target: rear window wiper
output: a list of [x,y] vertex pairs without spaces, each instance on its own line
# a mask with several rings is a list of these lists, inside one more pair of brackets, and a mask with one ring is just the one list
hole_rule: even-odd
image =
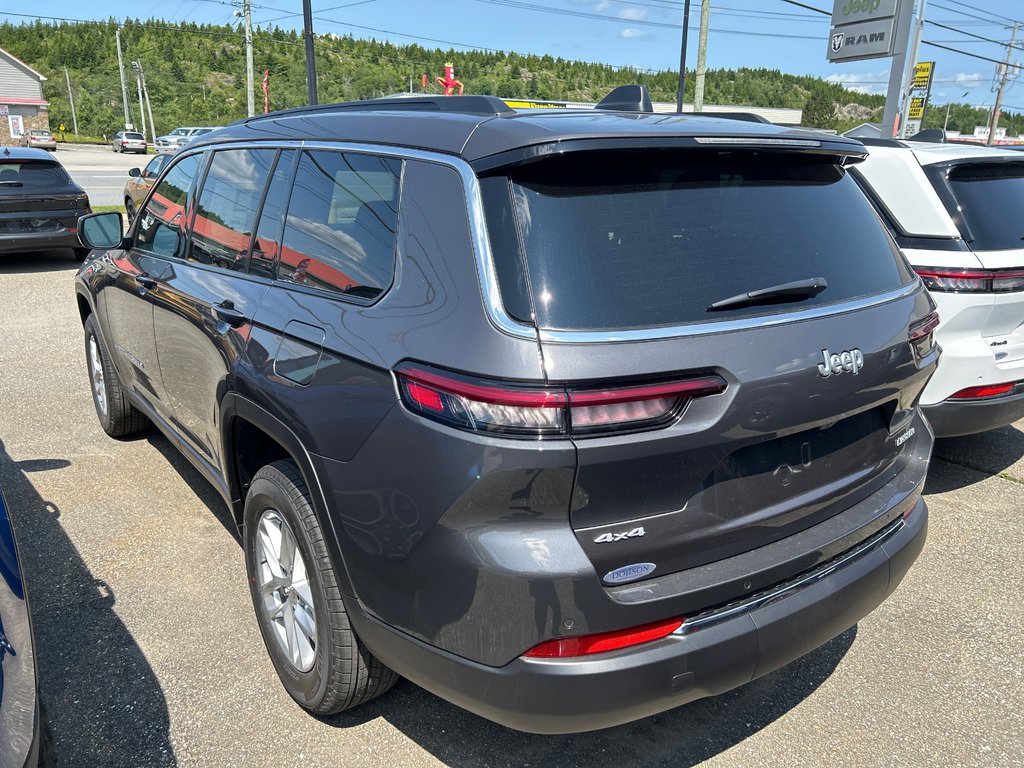
[[795,300],[816,296],[828,287],[827,281],[822,277],[815,277],[802,280],[786,283],[735,295],[715,302],[708,306],[706,311],[715,311],[747,305],[762,304],[770,304],[778,301]]

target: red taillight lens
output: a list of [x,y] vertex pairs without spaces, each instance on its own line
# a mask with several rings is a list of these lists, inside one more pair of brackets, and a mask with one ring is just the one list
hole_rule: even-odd
[[917,358],[921,359],[931,353],[934,347],[934,331],[940,323],[940,318],[937,311],[932,311],[923,318],[912,323],[909,328],[909,340]]
[[975,386],[963,389],[951,395],[949,399],[958,400],[978,399],[1001,396],[1013,392],[1020,382],[1011,382],[1002,384]]
[[926,267],[914,268],[930,291],[961,293],[991,293],[1024,291],[1024,270],[978,270]]
[[631,647],[663,638],[669,635],[681,626],[683,621],[680,617],[668,620],[644,625],[628,629],[575,637],[559,638],[543,642],[525,653],[524,656],[532,658],[558,658],[575,657],[600,653]]
[[665,383],[596,388],[582,387],[548,387],[512,383],[500,384],[404,363],[395,370],[403,403],[412,410],[434,420],[465,429],[544,437],[646,428],[664,425],[672,421],[692,398],[719,393],[726,389],[726,381],[716,374],[706,375]]

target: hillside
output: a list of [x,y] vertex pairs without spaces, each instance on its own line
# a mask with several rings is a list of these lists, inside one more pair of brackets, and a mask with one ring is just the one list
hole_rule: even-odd
[[[420,74],[443,75],[444,61],[455,61],[457,77],[466,85],[466,92],[545,99],[597,101],[615,85],[637,82],[647,85],[655,101],[675,101],[676,72],[647,73],[545,56],[525,56],[513,53],[442,50],[327,35],[317,39],[318,88],[321,102],[375,97],[420,86]],[[246,114],[244,38],[240,27],[170,23],[153,19],[124,22],[121,34],[130,101],[136,102],[135,78],[127,63],[138,59],[144,67],[158,133],[183,124],[223,125]],[[75,94],[80,134],[109,137],[123,122],[115,40],[116,21],[91,24],[38,23],[22,25],[0,24],[0,45],[48,77],[43,94],[51,102],[50,123],[71,125],[71,114],[63,69],[67,66]],[[863,121],[880,118],[883,97],[856,93],[814,77],[790,75],[769,69],[710,70],[706,83],[706,103],[802,108],[814,97],[804,122],[842,130]],[[271,110],[304,105],[306,94],[304,48],[300,33],[274,28],[254,31],[257,111],[262,111],[261,73],[269,68]],[[984,120],[983,110],[958,109],[950,125],[968,131]],[[694,77],[687,77],[687,100],[692,99]],[[1024,118],[1017,118],[1011,132],[1024,131]]]

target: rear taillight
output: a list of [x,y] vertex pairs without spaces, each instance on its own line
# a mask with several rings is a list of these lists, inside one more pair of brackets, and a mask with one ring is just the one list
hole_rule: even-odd
[[954,400],[973,400],[997,397],[1013,393],[1019,385],[1024,382],[1009,382],[1000,384],[975,386],[963,389],[951,395],[949,399]]
[[546,386],[512,383],[498,383],[410,364],[402,364],[395,370],[403,403],[416,413],[448,425],[470,430],[539,437],[577,435],[651,428],[665,425],[676,419],[691,399],[725,391],[726,381],[716,374],[704,374],[668,382],[614,386]]
[[916,356],[919,360],[931,353],[934,348],[934,331],[941,321],[937,311],[932,311],[923,318],[912,323],[909,328],[909,340]]
[[575,637],[559,638],[543,642],[525,653],[524,656],[532,658],[560,658],[575,657],[607,652],[635,646],[667,637],[684,623],[680,617],[668,620],[644,625],[628,629]]
[[929,290],[940,292],[965,293],[995,293],[1024,291],[1024,270],[981,270],[922,267],[915,270]]

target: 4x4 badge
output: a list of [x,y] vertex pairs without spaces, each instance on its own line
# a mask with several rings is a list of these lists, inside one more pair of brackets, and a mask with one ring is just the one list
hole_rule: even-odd
[[823,363],[817,365],[819,374],[825,378],[845,372],[850,372],[855,375],[864,367],[864,356],[858,348],[853,349],[839,353],[831,354],[828,349],[822,349]]
[[605,543],[625,540],[629,538],[640,537],[645,536],[645,529],[641,526],[628,531],[614,532],[608,532],[600,535],[594,539],[594,543]]

